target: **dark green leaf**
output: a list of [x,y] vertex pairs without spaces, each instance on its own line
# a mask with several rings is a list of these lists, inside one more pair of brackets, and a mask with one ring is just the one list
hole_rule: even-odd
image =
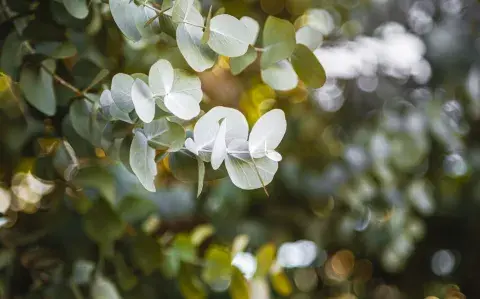
[[[56,112],[56,103],[55,94],[53,86],[53,76],[42,67],[25,66],[20,75],[20,86],[28,102],[37,109],[48,116],[53,116]],[[48,60],[43,63],[44,67],[54,68],[55,62]]]

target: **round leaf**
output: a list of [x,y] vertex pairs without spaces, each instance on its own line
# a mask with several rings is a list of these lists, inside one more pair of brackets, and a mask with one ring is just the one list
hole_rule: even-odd
[[173,86],[174,80],[174,70],[170,62],[166,60],[161,59],[151,66],[149,73],[149,84],[154,95],[159,96],[164,96],[170,92]]
[[187,94],[177,93],[171,93],[166,96],[164,102],[166,108],[176,116],[184,120],[188,120],[192,119],[197,116],[200,112],[200,106],[197,100],[193,97]]
[[193,69],[198,72],[202,72],[212,67],[217,59],[217,54],[213,51],[208,46],[201,43],[201,39],[203,35],[202,29],[191,25],[185,24],[180,24],[177,28],[176,35],[178,46],[180,51],[189,65]]
[[295,48],[296,41],[295,40],[295,28],[289,21],[270,16],[265,23],[263,34],[263,43],[264,51],[261,58],[261,66],[263,70],[282,60],[289,58],[292,54]]
[[185,138],[185,132],[182,126],[175,123],[170,122],[164,118],[155,120],[150,123],[144,125],[144,132],[150,146],[157,149],[168,149],[171,151],[176,151],[182,148]]
[[136,12],[138,8],[134,1],[128,0],[109,0],[110,10],[112,14],[114,20],[117,25],[124,35],[128,38],[134,41],[138,41],[141,39],[141,35],[137,28],[134,17]]
[[131,98],[131,92],[134,81],[132,77],[126,74],[120,73],[115,75],[112,79],[111,89],[112,97],[114,101],[119,108],[125,112],[130,113],[134,109],[134,105]]
[[63,0],[63,3],[66,9],[70,14],[76,18],[81,19],[83,19],[87,17],[89,12],[86,0]]
[[256,123],[252,129],[249,138],[249,149],[253,158],[261,158],[265,156],[271,151],[276,149],[282,140],[286,132],[287,125],[285,115],[283,111],[279,109],[274,109],[263,115]]
[[236,57],[244,55],[247,51],[252,38],[249,35],[249,31],[245,24],[231,15],[225,14],[212,17],[210,24],[210,37],[207,44],[216,52],[221,55],[231,57]]
[[251,17],[245,16],[240,19],[240,20],[243,24],[244,23],[248,30],[249,39],[249,43],[252,45],[255,45],[259,32],[260,27],[257,21]]
[[298,43],[291,58],[291,60],[293,67],[302,81],[308,86],[312,88],[320,88],[325,84],[326,78],[325,70],[315,55],[311,51],[307,46]]
[[[49,116],[53,116],[56,112],[56,103],[55,94],[53,86],[53,76],[43,68],[34,68],[26,65],[23,69],[20,75],[20,86],[24,94],[26,99],[30,104],[41,112]],[[55,63],[53,60],[48,60],[43,62],[44,65],[54,69]]]
[[298,84],[298,76],[295,72],[290,62],[286,60],[282,60],[271,66],[261,71],[262,80],[275,90],[283,91],[287,91],[295,88]]
[[257,59],[257,52],[253,47],[249,47],[246,53],[240,57],[236,57],[230,58],[230,65],[231,71],[233,75],[237,75],[241,73],[243,71]]

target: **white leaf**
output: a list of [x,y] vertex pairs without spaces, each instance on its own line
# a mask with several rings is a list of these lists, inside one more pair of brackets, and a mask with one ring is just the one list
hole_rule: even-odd
[[136,79],[133,85],[132,90],[132,100],[134,104],[135,110],[140,119],[145,123],[149,123],[153,120],[155,113],[155,101],[152,93],[148,85],[140,79]]
[[176,116],[184,120],[189,120],[197,116],[200,112],[200,107],[198,101],[193,97],[191,95],[179,93],[169,93],[164,99],[164,103],[166,108],[172,113]]
[[210,162],[211,154],[216,136],[220,127],[219,122],[222,119],[227,119],[225,139],[227,144],[232,140],[237,138],[246,140],[248,137],[248,124],[244,115],[236,109],[224,107],[215,107],[210,110],[198,120],[194,128],[193,137],[194,135],[195,143],[196,155],[200,155],[205,162]]
[[170,62],[163,59],[161,59],[151,66],[149,73],[149,84],[152,91],[155,96],[164,96],[169,93],[172,89],[174,82],[174,70]]
[[111,12],[114,20],[117,25],[124,35],[128,38],[134,41],[138,41],[141,39],[141,35],[137,28],[134,18],[136,12],[139,8],[133,1],[129,0],[110,0],[109,3]]
[[104,90],[101,95],[100,99],[100,103],[102,110],[102,111],[107,118],[115,120],[120,120],[124,121],[128,123],[133,123],[133,122],[130,117],[127,113],[119,109],[115,102],[113,100],[110,90]]
[[172,11],[172,18],[173,22],[180,23],[184,23],[184,22],[199,26],[203,26],[203,18],[199,11],[195,8],[194,4],[194,0],[175,0]]
[[280,158],[278,153],[271,152],[276,149],[282,140],[286,132],[286,128],[287,126],[284,112],[279,109],[274,109],[263,115],[256,123],[252,129],[249,138],[249,151],[254,158],[261,158],[266,156],[270,152],[270,156],[276,161]]
[[[255,163],[253,162],[248,150],[248,143],[246,140],[236,139],[228,144],[227,155],[225,160],[226,168],[230,178],[235,185],[241,189],[250,190],[261,188],[267,185],[272,181],[274,176],[278,169],[278,163],[266,157],[259,159],[254,159]],[[260,180],[259,175],[262,179],[262,181]]]
[[186,149],[193,153],[194,154],[198,156],[199,154],[196,143],[195,142],[192,138],[189,138],[185,140],[185,145]]
[[255,45],[259,33],[260,27],[257,21],[251,17],[245,16],[241,18],[240,21],[245,24],[248,30],[249,39],[249,43],[252,45]]
[[200,103],[203,97],[203,92],[201,88],[201,82],[199,77],[184,70],[178,69],[174,69],[174,77],[173,86],[171,92],[174,93],[178,93],[190,95],[194,98]]
[[206,45],[202,44],[201,39],[203,35],[202,29],[191,25],[184,24],[180,24],[177,28],[176,33],[177,43],[180,51],[189,65],[193,69],[198,72],[202,72],[212,67],[217,59],[217,54],[213,51]]
[[212,168],[216,171],[221,165],[225,159],[227,153],[226,140],[226,135],[227,121],[228,120],[224,119],[221,124],[215,140],[212,152],[211,160]]
[[123,111],[129,113],[134,109],[134,105],[131,98],[131,94],[132,86],[134,82],[133,78],[126,74],[120,73],[115,75],[112,79],[111,89],[112,97],[117,106]]
[[261,71],[262,80],[275,90],[282,91],[287,91],[295,88],[298,84],[298,76],[294,70],[291,63],[287,60],[283,60],[276,63]]
[[210,39],[208,40],[208,44],[211,48],[213,50],[219,54],[230,57],[237,57],[243,55],[247,52],[251,39],[247,26],[242,22],[233,16],[226,14],[222,14],[211,19],[210,26]]
[[323,42],[323,35],[318,31],[309,26],[304,26],[299,29],[296,33],[296,40],[297,44],[302,44],[306,46],[311,50],[313,51],[319,47],[320,47]]
[[266,152],[266,156],[272,160],[278,162],[282,160],[282,158],[281,154],[274,150],[269,150]]
[[136,131],[131,145],[129,159],[131,168],[141,183],[148,191],[155,192],[154,178],[157,173],[157,170],[155,160],[155,150],[148,145],[148,140],[146,136],[140,131]]

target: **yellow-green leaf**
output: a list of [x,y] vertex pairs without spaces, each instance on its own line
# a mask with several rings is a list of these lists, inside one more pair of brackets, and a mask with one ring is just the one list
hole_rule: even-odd
[[282,271],[279,271],[278,273],[272,274],[271,279],[272,286],[276,293],[280,295],[285,297],[290,296],[293,290],[293,287],[289,279],[286,274]]
[[240,270],[233,266],[231,282],[229,292],[232,299],[249,299],[249,293],[247,281],[243,275]]
[[317,58],[310,49],[306,46],[302,44],[297,44],[294,52],[291,58],[291,62],[295,71],[301,80],[308,86],[312,88],[319,88],[323,86],[326,80],[326,75],[325,71],[323,67]]
[[274,261],[276,252],[276,247],[273,243],[269,243],[269,244],[264,245],[258,250],[256,254],[257,260],[257,270],[255,274],[255,276],[260,277],[267,275]]

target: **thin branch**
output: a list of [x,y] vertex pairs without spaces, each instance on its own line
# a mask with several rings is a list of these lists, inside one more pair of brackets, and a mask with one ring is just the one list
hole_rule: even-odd
[[258,52],[264,52],[267,50],[264,48],[259,48],[255,47],[254,49]]

